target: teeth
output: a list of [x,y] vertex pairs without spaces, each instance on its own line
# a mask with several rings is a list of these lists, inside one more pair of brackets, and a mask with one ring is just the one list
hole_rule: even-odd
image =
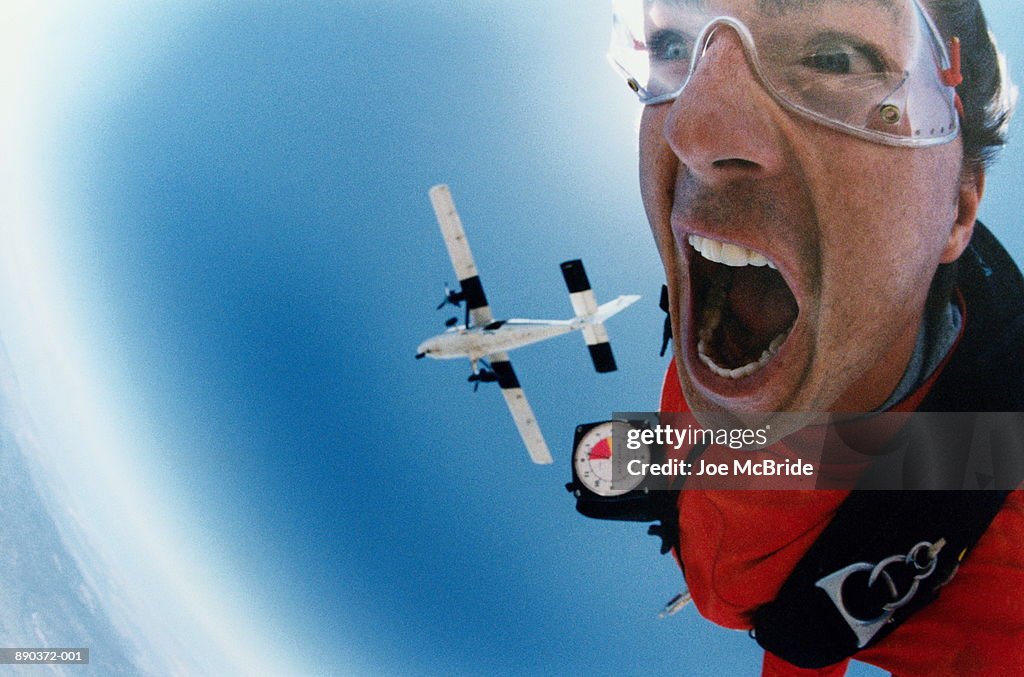
[[707,259],[717,262],[722,262],[722,243],[718,241],[707,239],[703,239],[701,243],[703,248],[698,249]]
[[688,243],[705,258],[711,261],[733,267],[754,266],[766,266],[776,270],[775,264],[759,253],[734,244],[721,242],[701,236],[692,234],[688,236]]
[[[768,363],[788,336],[789,328],[781,333],[772,340],[768,348],[763,351],[759,358],[755,361],[733,369],[724,368],[715,363],[711,357],[706,354],[705,332],[702,327],[701,334],[702,338],[697,343],[697,353],[700,360],[714,373],[725,378],[738,379],[751,375]],[[712,330],[707,331],[708,339]]]

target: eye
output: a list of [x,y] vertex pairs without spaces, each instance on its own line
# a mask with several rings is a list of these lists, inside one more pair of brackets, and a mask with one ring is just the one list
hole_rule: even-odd
[[817,48],[809,55],[800,60],[801,65],[819,73],[838,75],[863,75],[884,72],[884,64],[875,51],[868,46],[858,46],[844,43]]
[[663,30],[652,35],[647,42],[647,47],[652,59],[656,61],[672,62],[687,61],[691,55],[692,47],[690,43],[682,34],[672,31]]

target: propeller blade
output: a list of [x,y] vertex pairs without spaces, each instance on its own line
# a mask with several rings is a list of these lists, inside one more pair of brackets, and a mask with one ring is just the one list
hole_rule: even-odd
[[449,304],[455,306],[461,306],[461,292],[457,292],[451,289],[446,282],[444,285],[444,296],[442,302],[435,308],[438,310]]

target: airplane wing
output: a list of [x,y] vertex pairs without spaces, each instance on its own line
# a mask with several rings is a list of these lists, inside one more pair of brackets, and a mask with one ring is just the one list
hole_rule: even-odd
[[480,326],[491,322],[493,318],[463,228],[460,218],[455,208],[448,185],[440,184],[432,187],[428,192],[447,247],[452,264],[461,286],[461,292],[469,310],[473,325]]
[[553,460],[531,408],[520,385],[506,352],[499,352],[486,356],[498,379],[499,386],[525,445],[534,463],[541,464],[551,464]]
[[[484,292],[459,215],[456,210],[448,186],[441,184],[430,188],[429,195],[446,244],[453,267],[460,284],[462,296],[467,305],[473,326],[483,326],[493,321],[493,316]],[[530,405],[527,401],[506,352],[499,352],[486,356],[498,379],[502,394],[532,460],[538,464],[551,464],[553,460]]]

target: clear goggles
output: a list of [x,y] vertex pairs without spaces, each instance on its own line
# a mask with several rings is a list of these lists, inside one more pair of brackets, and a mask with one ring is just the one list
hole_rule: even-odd
[[644,104],[655,104],[679,98],[696,72],[713,36],[720,30],[734,30],[744,46],[748,62],[765,89],[785,108],[835,129],[878,143],[900,146],[925,146],[951,142],[958,134],[959,100],[954,89],[960,82],[959,43],[954,37],[948,51],[931,19],[916,0],[613,0],[613,31],[609,59]]

